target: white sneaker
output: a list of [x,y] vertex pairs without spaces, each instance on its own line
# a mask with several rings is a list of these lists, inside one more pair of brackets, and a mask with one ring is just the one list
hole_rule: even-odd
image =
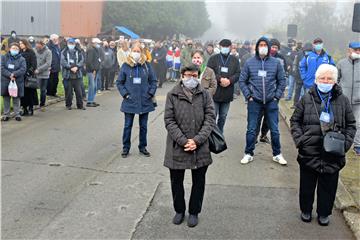
[[243,159],[239,162],[242,164],[247,164],[252,161],[253,161],[253,156],[249,155],[251,154],[247,154],[245,155],[244,155]]
[[282,165],[287,165],[287,162],[282,155],[283,154],[279,154],[279,155],[273,157],[273,161],[274,161]]

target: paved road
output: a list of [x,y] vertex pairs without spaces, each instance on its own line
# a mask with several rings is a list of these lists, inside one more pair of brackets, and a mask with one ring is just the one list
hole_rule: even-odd
[[[138,134],[138,124],[134,125],[132,155],[126,159],[120,158],[123,117],[119,110],[121,100],[117,92],[111,91],[97,98],[102,107],[82,111],[76,110],[66,111],[62,103],[51,106],[45,113],[37,112],[33,118],[27,118],[20,123],[12,121],[2,125],[2,238],[7,239],[21,238],[48,239],[160,239],[215,239],[234,238],[241,239],[280,238],[325,239],[353,239],[352,235],[339,212],[335,210],[329,227],[321,227],[314,221],[310,224],[302,223],[298,217],[298,169],[295,149],[288,131],[283,121],[280,125],[282,138],[283,152],[289,163],[285,168],[271,161],[271,149],[269,145],[259,144],[257,148],[254,162],[245,166],[239,165],[244,146],[246,122],[246,105],[239,99],[232,104],[225,132],[229,150],[214,157],[214,163],[209,169],[207,177],[207,189],[199,226],[194,229],[187,228],[185,224],[177,227],[170,223],[173,213],[170,192],[168,170],[162,166],[166,133],[163,122],[163,111],[166,92],[171,88],[168,84],[158,91],[159,107],[150,115],[149,140],[149,150],[152,154],[152,158],[143,158],[137,152]],[[191,182],[187,173],[186,181],[188,190]]]

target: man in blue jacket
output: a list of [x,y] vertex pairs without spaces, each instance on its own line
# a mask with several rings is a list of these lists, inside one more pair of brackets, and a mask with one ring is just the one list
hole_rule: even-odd
[[305,56],[301,61],[299,65],[299,69],[301,76],[302,81],[303,79],[303,85],[306,90],[309,90],[314,84],[316,71],[321,64],[330,64],[335,66],[335,63],[332,58],[323,48],[323,40],[320,38],[316,38],[313,42],[313,51],[308,54],[306,58]]
[[248,123],[246,137],[246,142],[245,155],[241,161],[242,164],[247,164],[253,160],[256,138],[260,120],[264,113],[267,119],[267,122],[271,132],[271,141],[273,153],[273,161],[277,162],[282,165],[288,164],[281,154],[280,135],[278,127],[278,116],[279,110],[278,103],[285,89],[286,83],[284,70],[279,60],[270,56],[270,44],[268,38],[262,37],[257,41],[256,48],[256,55],[246,61],[240,76],[240,87],[245,97],[248,101]]

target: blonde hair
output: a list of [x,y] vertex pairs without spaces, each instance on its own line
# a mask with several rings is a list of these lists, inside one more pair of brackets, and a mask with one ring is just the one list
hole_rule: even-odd
[[335,83],[337,83],[338,79],[338,71],[336,67],[332,65],[328,64],[321,64],[318,68],[315,74],[315,82],[317,82],[317,79],[324,74],[328,72],[330,72]]

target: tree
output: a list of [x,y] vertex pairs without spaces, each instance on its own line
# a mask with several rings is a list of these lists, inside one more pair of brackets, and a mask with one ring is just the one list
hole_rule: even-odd
[[102,26],[102,31],[107,31],[111,29],[116,25],[128,27],[141,36],[157,39],[181,33],[190,37],[197,37],[202,35],[211,25],[206,7],[204,2],[169,2],[171,1],[163,2],[148,1],[146,2],[135,1],[131,2],[105,2]]

